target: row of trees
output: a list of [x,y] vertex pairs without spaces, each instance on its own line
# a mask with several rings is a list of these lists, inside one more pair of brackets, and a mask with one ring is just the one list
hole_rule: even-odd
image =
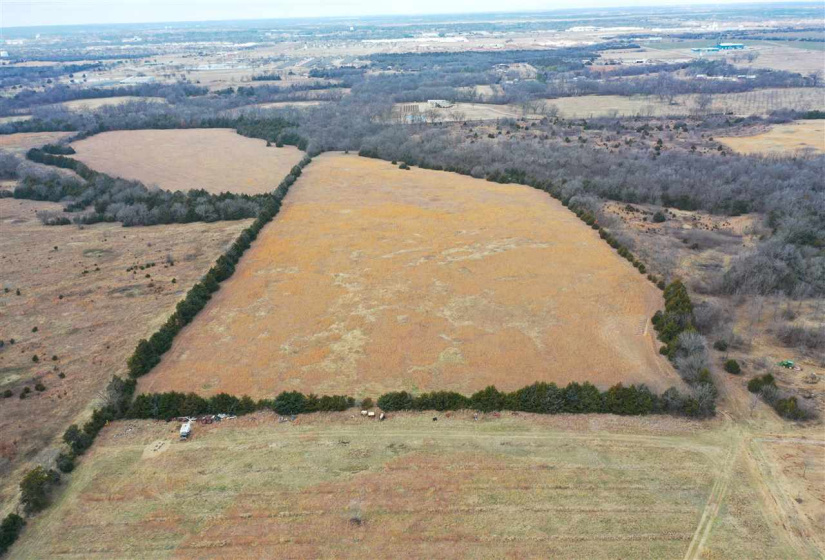
[[605,413],[621,415],[643,415],[661,413],[694,416],[701,416],[699,406],[688,397],[679,393],[677,389],[671,388],[661,396],[654,395],[645,385],[632,385],[628,387],[618,384],[603,392],[591,384],[573,382],[564,387],[559,387],[554,383],[537,382],[529,386],[507,393],[490,386],[473,394],[469,397],[455,392],[443,391],[413,395],[405,391],[387,393],[378,398],[377,404],[384,411],[413,410],[436,410],[441,411],[466,409],[487,412],[507,410],[545,414],[578,413]]
[[173,339],[185,325],[189,324],[205,306],[213,293],[219,289],[220,283],[228,278],[234,273],[236,265],[245,251],[257,237],[262,228],[278,214],[283,200],[291,186],[300,175],[303,169],[311,160],[306,156],[298,165],[294,166],[289,174],[266,200],[256,220],[242,232],[225,254],[221,255],[202,279],[191,288],[183,300],[178,303],[175,311],[161,328],[148,339],[142,339],[127,362],[129,375],[135,378],[147,373],[159,362],[161,357],[171,346]]
[[[564,387],[559,387],[554,383],[538,382],[512,392],[503,392],[491,386],[467,396],[451,391],[439,391],[414,395],[405,391],[389,392],[378,397],[377,406],[384,411],[432,410],[439,411],[473,410],[487,412],[508,410],[544,414],[579,413],[604,413],[622,415],[670,414],[697,417],[704,416],[696,400],[672,387],[659,397],[643,385],[624,386],[620,383],[602,392],[589,382],[581,383],[573,382]],[[135,398],[125,415],[130,418],[168,419],[218,413],[242,415],[261,410],[272,410],[281,415],[293,415],[316,412],[343,411],[355,406],[356,402],[352,397],[337,395],[320,396],[293,391],[284,391],[274,398],[255,401],[248,396],[238,397],[223,393],[207,398],[191,393],[170,392],[141,394]]]
[[202,397],[194,393],[169,392],[140,394],[135,398],[126,414],[127,418],[146,419],[168,419],[220,413],[239,415],[247,414],[260,410],[272,410],[281,415],[295,415],[305,413],[339,411],[347,410],[355,405],[355,400],[351,397],[336,395],[319,396],[314,394],[305,395],[296,391],[280,393],[273,399],[254,400],[247,396],[237,397],[223,393],[207,398]]

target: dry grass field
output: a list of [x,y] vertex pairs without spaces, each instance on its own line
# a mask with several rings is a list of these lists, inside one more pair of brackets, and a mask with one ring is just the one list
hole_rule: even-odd
[[191,441],[177,442],[177,423],[118,422],[105,429],[52,508],[30,524],[9,558],[362,558],[366,557],[467,558],[710,559],[714,558],[783,559],[817,558],[811,543],[790,538],[783,530],[780,510],[766,489],[766,481],[742,434],[726,422],[604,416],[483,415],[475,422],[469,414],[440,415],[437,423],[425,414],[399,414],[380,424],[348,412],[302,417],[292,423],[279,423],[267,412],[208,426],[196,425]]
[[0,135],[0,150],[5,150],[23,155],[30,149],[42,146],[46,144],[56,142],[63,138],[73,135],[75,133],[69,132],[36,132],[34,133],[20,133],[5,135]]
[[395,104],[396,116],[400,115],[401,107],[407,107],[411,105],[417,105],[419,115],[433,122],[478,121],[492,121],[505,118],[541,118],[541,115],[530,113],[525,114],[521,107],[514,105],[506,105],[478,103],[456,103],[450,108],[432,108],[426,103],[405,103]]
[[[573,97],[550,99],[546,101],[547,105],[557,107],[561,116],[569,118],[582,118],[606,116],[659,116],[695,114],[698,110],[698,95],[677,95],[672,105],[655,96],[620,96],[614,95]],[[807,110],[821,109],[825,104],[825,88],[785,88],[757,90],[749,92],[712,95],[712,101],[706,112],[721,113],[732,113],[743,116],[752,115],[762,115],[774,110],[784,109]]]
[[234,193],[257,194],[273,191],[289,170],[303,158],[303,152],[294,147],[268,148],[263,140],[244,137],[229,129],[185,129],[181,130],[146,130],[106,132],[72,144],[77,153],[74,157],[96,170],[115,176],[139,180],[148,185],[154,185],[170,190],[204,189],[213,193],[229,191]]
[[724,137],[717,137],[718,141],[737,152],[747,154],[784,155],[793,155],[802,152],[825,152],[825,120],[802,120],[787,124],[774,125],[762,133],[750,136]]
[[[66,427],[85,413],[113,374],[125,375],[125,361],[141,337],[149,336],[169,315],[178,301],[250,221],[124,228],[116,224],[100,224],[79,228],[74,226],[44,227],[35,216],[35,211],[60,208],[58,204],[8,199],[0,199],[0,337],[6,344],[0,351],[0,392],[11,389],[14,396],[0,400],[0,513],[8,503],[21,477],[19,469],[54,455],[53,450],[46,450],[53,440],[59,439]],[[144,270],[126,271],[129,267],[155,262],[156,266]],[[19,396],[25,386],[33,392],[23,401]],[[46,386],[44,393],[32,390],[38,381]],[[167,256],[174,261],[174,266],[167,266]]]
[[166,103],[165,99],[158,97],[119,96],[117,97],[82,99],[75,100],[62,103],[61,105],[66,108],[73,111],[88,110],[92,110],[106,106],[120,105],[131,102]]
[[194,322],[181,333],[158,367],[138,383],[141,391],[181,390],[212,394],[222,391],[267,398],[288,389],[375,397],[387,390],[453,390],[468,393],[492,384],[508,391],[538,381],[590,381],[604,388],[619,382],[648,384],[657,391],[681,382],[658,352],[649,319],[662,305],[661,293],[569,211],[547,195],[528,187],[496,184],[455,174],[417,169],[405,171],[385,162],[343,154],[324,154],[306,168],[275,222],[266,228],[230,278]]

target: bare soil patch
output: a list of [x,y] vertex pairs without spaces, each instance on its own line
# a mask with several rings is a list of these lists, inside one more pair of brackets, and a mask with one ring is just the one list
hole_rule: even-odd
[[[0,353],[0,391],[11,390],[14,396],[0,400],[0,504],[6,504],[15,493],[21,476],[19,471],[53,454],[49,447],[71,423],[81,419],[113,374],[125,376],[125,362],[140,338],[148,336],[167,319],[176,304],[250,221],[245,221],[127,228],[112,223],[81,227],[70,226],[44,227],[35,216],[36,211],[58,209],[58,204],[0,198],[0,338],[6,342]],[[18,398],[24,387],[32,390],[27,399]],[[43,393],[33,389],[38,381],[47,388]]]
[[453,390],[468,393],[492,384],[508,391],[540,380],[560,383],[589,381],[603,388],[618,383],[646,383],[658,391],[681,382],[658,352],[649,318],[662,304],[660,292],[561,204],[532,187],[500,185],[454,174],[416,169],[404,171],[388,163],[344,154],[324,154],[305,170],[276,220],[266,228],[230,278],[194,322],[183,330],[158,367],[139,382],[140,391],[184,390],[208,394],[223,392],[269,398],[283,390],[375,396],[388,390]]
[[244,137],[229,129],[189,129],[185,130],[154,130],[118,131],[102,133],[72,144],[77,153],[74,157],[96,170],[115,176],[139,180],[148,185],[155,185],[168,190],[204,189],[211,193],[230,192],[246,194],[257,194],[273,191],[289,170],[303,158],[303,152],[294,147],[268,148],[263,140]]

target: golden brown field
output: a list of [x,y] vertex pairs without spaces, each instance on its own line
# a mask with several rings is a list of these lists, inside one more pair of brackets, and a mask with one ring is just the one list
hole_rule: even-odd
[[196,425],[191,441],[177,442],[178,423],[121,421],[107,427],[64,488],[57,504],[31,523],[9,557],[114,558],[495,558],[686,559],[739,558],[774,560],[818,557],[808,530],[797,526],[792,536],[783,529],[783,503],[774,503],[764,460],[750,452],[760,445],[723,420],[698,422],[662,417],[483,415],[475,422],[470,413],[439,414],[436,423],[425,413],[398,414],[381,423],[349,412],[303,416],[294,422],[278,423],[273,413],[261,413],[208,426]]
[[662,304],[660,292],[571,213],[547,195],[528,187],[497,184],[453,174],[417,169],[405,171],[384,162],[342,154],[324,154],[305,170],[275,222],[268,226],[203,312],[179,335],[159,366],[138,384],[141,391],[181,390],[212,394],[222,391],[268,398],[285,389],[375,397],[387,390],[454,390],[466,393],[494,384],[507,391],[541,380],[562,383],[587,380],[605,388],[616,383],[646,383],[658,391],[681,382],[668,364],[658,353],[649,319]]
[[801,152],[825,152],[825,120],[801,120],[792,123],[775,125],[763,133],[750,136],[720,137],[716,139],[737,152],[747,154],[784,155],[792,155]]
[[265,193],[274,190],[291,168],[301,160],[303,153],[295,147],[267,148],[264,140],[244,137],[229,129],[186,129],[180,130],[154,130],[120,131],[102,133],[72,144],[77,153],[74,157],[84,162],[93,169],[115,176],[139,180],[148,185],[155,185],[168,190],[204,189],[213,193],[229,191],[234,193],[253,194]]
[[[56,455],[51,443],[59,439],[68,424],[82,419],[112,375],[125,375],[125,362],[140,338],[151,334],[172,312],[175,305],[250,221],[123,228],[117,224],[98,224],[91,226],[42,226],[35,216],[35,211],[60,209],[60,204],[0,198],[0,337],[6,344],[0,351],[0,392],[12,390],[12,397],[0,399],[0,513],[6,509],[22,476],[21,470]],[[134,265],[144,265],[154,261],[155,267],[126,271]],[[25,386],[32,392],[24,401],[18,397]],[[33,391],[36,382],[45,384],[45,392]],[[174,266],[167,265],[167,257],[174,261]]]

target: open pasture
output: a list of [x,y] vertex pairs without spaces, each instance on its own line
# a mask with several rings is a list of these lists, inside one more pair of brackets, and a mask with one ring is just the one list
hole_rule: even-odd
[[177,422],[117,422],[105,429],[66,487],[57,504],[32,523],[11,553],[11,559],[38,557],[67,558],[353,558],[402,556],[406,558],[525,558],[552,557],[606,559],[718,558],[799,559],[770,513],[764,513],[755,476],[748,473],[736,434],[716,423],[704,424],[666,418],[482,416],[475,422],[469,412],[442,416],[434,423],[428,414],[398,414],[379,424],[348,412],[302,417],[293,423],[278,423],[270,412],[209,425],[196,425],[191,441],[177,442]]
[[[196,282],[250,221],[181,224],[146,227],[124,228],[117,224],[98,224],[81,228],[74,226],[43,226],[35,212],[60,210],[61,204],[0,198],[0,341],[0,392],[12,391],[12,398],[0,399],[0,510],[11,501],[21,477],[21,469],[54,456],[49,447],[71,423],[80,420],[114,374],[125,376],[125,362],[140,338],[150,335],[165,320],[188,289]],[[26,399],[19,398],[25,387],[32,391]],[[44,384],[44,392],[34,390],[37,382]]]
[[106,106],[115,106],[133,102],[162,103],[166,103],[165,99],[158,97],[119,96],[114,97],[81,99],[66,102],[59,104],[71,111],[92,110]]
[[737,152],[745,154],[782,155],[794,155],[802,152],[825,153],[825,120],[801,120],[793,123],[774,125],[767,130],[759,134],[748,136],[726,137],[718,137],[717,140]]
[[790,109],[802,111],[819,109],[825,105],[825,88],[783,88],[758,90],[739,93],[715,94],[710,96],[710,104],[704,109],[700,108],[699,94],[676,95],[672,104],[655,96],[641,96],[595,95],[549,99],[545,101],[546,105],[557,107],[561,116],[568,118],[583,118],[613,116],[682,116],[707,113],[730,113],[741,116],[756,115],[763,115],[775,110]]
[[37,148],[47,144],[56,142],[73,134],[70,132],[36,132],[32,133],[19,133],[4,135],[0,135],[0,150],[7,150],[23,156],[30,148]]
[[469,393],[492,384],[509,391],[539,380],[561,383],[589,381],[603,388],[619,383],[645,383],[658,392],[681,382],[666,360],[658,355],[650,318],[662,305],[661,293],[575,216],[547,194],[525,186],[500,185],[451,173],[414,169],[405,171],[386,162],[331,152],[315,159],[290,192],[278,218],[266,228],[204,310],[180,333],[160,364],[139,382],[139,390],[245,394],[268,398],[285,389],[376,397],[387,390],[452,390]]
[[258,194],[273,191],[289,170],[303,158],[303,152],[291,146],[267,148],[264,140],[244,137],[229,129],[179,129],[175,130],[145,130],[105,132],[71,144],[77,152],[74,157],[96,170],[115,176],[139,180],[148,186],[155,185],[171,191],[179,190],[202,189],[212,193],[229,192],[245,194]]

